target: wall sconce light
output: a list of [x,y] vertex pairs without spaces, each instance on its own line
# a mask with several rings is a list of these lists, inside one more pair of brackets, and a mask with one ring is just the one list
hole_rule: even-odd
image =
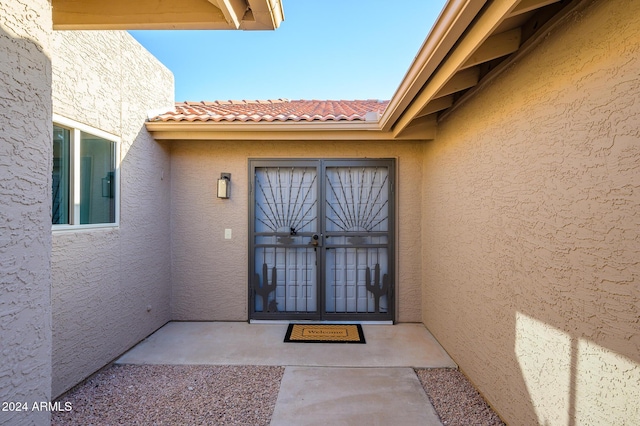
[[230,183],[231,179],[231,173],[221,173],[220,177],[217,181],[217,197],[222,199],[226,199],[230,198],[231,187]]

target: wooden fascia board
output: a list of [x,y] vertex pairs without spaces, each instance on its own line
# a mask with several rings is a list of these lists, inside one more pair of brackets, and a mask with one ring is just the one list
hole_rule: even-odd
[[405,110],[393,126],[394,134],[400,134],[430,101],[436,98],[441,90],[447,83],[458,72],[474,53],[489,37],[498,26],[513,10],[520,0],[493,1],[482,13],[453,50],[439,68],[431,77],[428,82]]
[[221,9],[208,1],[196,0],[183,0],[179,2],[168,0],[141,0],[137,1],[123,0],[112,0],[108,2],[101,0],[52,0],[52,17],[54,30],[117,30],[140,29],[234,29],[228,23]]
[[383,130],[389,131],[394,124],[438,67],[464,32],[473,21],[484,5],[487,0],[449,0],[441,13],[391,100],[380,121]]
[[230,141],[392,141],[422,141],[433,140],[435,137],[435,128],[432,133],[416,132],[411,131],[406,134],[396,138],[391,132],[379,132],[373,133],[358,131],[303,132],[279,132],[275,131],[269,132],[254,132],[250,131],[242,132],[227,132],[221,133],[189,131],[153,131],[151,133],[155,140],[162,141],[172,140],[175,141],[185,140]]
[[191,122],[147,122],[146,127],[156,140],[369,140],[373,141],[386,140],[429,140],[435,138],[435,121],[433,126],[423,126],[420,132],[409,132],[399,137],[394,137],[393,133],[380,130],[378,123],[349,122],[339,123],[223,123]]

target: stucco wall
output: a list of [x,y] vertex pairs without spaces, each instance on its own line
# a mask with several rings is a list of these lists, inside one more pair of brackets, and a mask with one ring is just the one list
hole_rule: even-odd
[[[399,301],[397,319],[402,322],[417,322],[421,321],[420,302],[420,191],[422,142],[264,142],[219,142],[215,141],[205,142],[181,141],[172,143],[172,279],[173,283],[172,316],[174,320],[205,320],[246,321],[248,317],[248,180],[248,158],[397,158],[398,177],[397,182],[397,231],[399,244],[396,249],[398,264],[397,296]],[[232,197],[227,200],[216,199],[215,186],[221,172],[232,172]],[[232,240],[224,240],[224,229],[232,229]]]
[[170,319],[170,167],[169,150],[153,140],[144,127],[147,110],[171,106],[173,102],[173,75],[126,32],[75,31],[53,33],[53,108],[55,113],[121,137],[120,155],[121,159],[120,227],[70,232],[54,231],[52,263],[53,335],[53,395],[57,396],[116,357]]
[[[50,229],[42,224],[50,223],[51,141],[51,66],[49,56],[51,19],[50,6],[46,0],[14,1],[0,1],[0,130],[0,242],[0,401],[26,401],[30,410],[33,403],[50,400],[51,348],[50,270],[51,236]],[[48,412],[20,412],[0,411],[0,424],[9,425],[49,424]]]
[[640,119],[640,2],[627,0],[601,0],[574,14],[532,51],[440,124],[437,140],[425,147],[423,186],[423,317],[426,325],[504,419],[511,424],[640,424]]

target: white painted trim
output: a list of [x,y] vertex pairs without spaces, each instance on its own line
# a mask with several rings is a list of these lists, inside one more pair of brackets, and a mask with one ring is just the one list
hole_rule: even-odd
[[88,231],[103,230],[118,229],[120,224],[110,223],[105,223],[103,224],[90,224],[68,225],[66,224],[52,225],[52,230],[57,234],[67,232],[77,232]]
[[80,152],[81,130],[77,128],[71,128],[70,131],[70,160],[69,158],[71,175],[70,189],[69,222],[72,224],[79,224],[80,220],[80,187],[81,189],[80,176],[81,172],[80,167]]
[[57,124],[65,127],[79,129],[79,130],[92,135],[118,143],[119,145],[121,142],[121,138],[118,136],[74,120],[59,115],[54,113],[53,116],[53,124]]

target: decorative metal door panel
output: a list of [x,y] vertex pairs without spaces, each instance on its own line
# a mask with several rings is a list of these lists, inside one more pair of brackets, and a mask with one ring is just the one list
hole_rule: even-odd
[[393,188],[394,160],[255,160],[250,162],[252,200],[250,228],[250,310],[252,319],[394,320],[393,249]]

